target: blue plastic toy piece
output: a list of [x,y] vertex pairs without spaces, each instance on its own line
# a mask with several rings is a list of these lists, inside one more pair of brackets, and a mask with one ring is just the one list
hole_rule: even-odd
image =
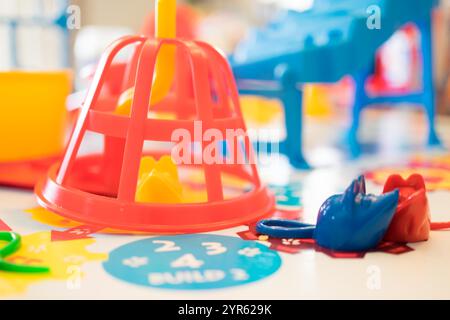
[[[305,12],[286,11],[264,28],[252,31],[249,37],[239,45],[230,60],[241,94],[249,94],[280,99],[284,105],[286,116],[287,139],[282,143],[280,151],[288,156],[292,165],[298,168],[309,168],[302,154],[302,83],[325,83],[336,82],[346,75],[352,75],[355,79],[356,87],[353,117],[353,122],[348,134],[348,141],[353,155],[359,155],[359,146],[357,136],[361,111],[369,104],[408,102],[422,104],[427,112],[429,128],[428,141],[430,145],[440,145],[434,124],[435,114],[433,80],[431,30],[431,11],[438,4],[438,0],[412,0],[408,1],[390,0],[316,0],[313,8]],[[422,35],[421,45],[423,64],[423,91],[400,96],[370,97],[366,94],[364,86],[368,76],[373,72],[375,52],[386,42],[395,31],[410,22],[416,23]],[[368,28],[369,17],[374,13],[371,8],[379,8],[381,24],[379,29]]]
[[316,227],[295,221],[283,220],[264,220],[258,223],[256,232],[276,238],[303,239],[314,238],[319,246],[335,251],[348,252],[364,252],[376,248],[386,233],[395,213],[399,198],[398,190],[378,196],[366,194],[365,180],[362,176],[352,182],[350,186],[343,194],[335,195],[326,200],[319,210]]
[[314,233],[316,229],[316,225],[307,224],[292,220],[269,219],[267,220],[263,220],[258,223],[256,229],[259,234],[268,235],[273,238],[286,239],[309,239],[314,238]]
[[[57,10],[56,14],[52,17],[48,17],[43,14],[38,14],[34,16],[20,17],[5,15],[0,11],[0,27],[7,27],[9,31],[9,47],[11,60],[9,64],[11,68],[19,68],[23,67],[18,58],[21,49],[18,46],[18,31],[20,27],[35,28],[57,28],[61,33],[61,53],[61,61],[58,62],[60,67],[64,68],[69,66],[69,48],[70,44],[69,35],[69,30],[67,26],[67,21],[68,17],[66,11],[69,4],[69,0],[56,0]],[[32,4],[34,8],[44,8],[44,0],[35,0]]]

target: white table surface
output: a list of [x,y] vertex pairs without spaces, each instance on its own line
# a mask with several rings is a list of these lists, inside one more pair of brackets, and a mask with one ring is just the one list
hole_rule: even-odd
[[[104,271],[101,262],[88,262],[83,267],[84,274],[80,288],[75,290],[68,289],[65,281],[42,281],[29,286],[26,293],[1,298],[62,299],[96,299],[100,298],[123,299],[236,299],[343,299],[351,298],[362,299],[420,298],[435,299],[450,299],[450,231],[433,232],[429,241],[410,245],[415,250],[398,256],[379,252],[367,254],[364,259],[335,259],[318,252],[306,251],[295,255],[280,253],[282,260],[282,266],[275,274],[258,282],[231,288],[202,291],[188,291],[164,290],[138,286],[117,280]],[[387,161],[385,157],[368,157],[355,162],[342,163],[304,173],[293,172],[281,165],[278,169],[262,170],[262,175],[268,180],[272,174],[279,179],[297,178],[303,185],[303,201],[306,220],[313,223],[319,207],[326,198],[336,192],[341,192],[362,169],[377,168]],[[32,192],[0,188],[0,218],[16,231],[23,235],[56,229],[33,220],[24,210],[37,206]],[[438,221],[450,221],[450,192],[444,191],[428,193],[433,220]],[[89,247],[89,251],[106,253],[124,244],[148,237],[142,236],[116,236],[97,234],[95,243]],[[237,231],[246,230],[245,226],[230,230],[220,231],[213,234],[236,236]],[[450,130],[448,123],[441,124],[440,129],[447,142]],[[368,182],[368,191],[375,193],[381,192],[382,187]],[[378,286],[371,285],[375,275]]]

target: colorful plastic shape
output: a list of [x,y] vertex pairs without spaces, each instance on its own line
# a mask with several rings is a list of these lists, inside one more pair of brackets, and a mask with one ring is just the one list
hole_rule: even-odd
[[[170,45],[163,46],[159,54],[158,53],[155,73],[155,77],[152,84],[153,86],[151,100],[154,104],[162,100],[167,95],[171,88],[173,81],[175,70],[175,57],[176,51],[174,46]],[[176,35],[176,0],[156,0],[156,7],[155,36],[157,38],[173,39]],[[127,115],[130,113],[135,88],[133,87],[124,92],[119,99],[118,114]]]
[[399,175],[393,175],[388,178],[384,187],[384,193],[388,193],[396,189],[399,189],[399,203],[396,212],[389,228],[384,238],[386,241],[402,243],[413,243],[428,240],[430,233],[430,211],[426,191],[425,181],[421,175],[417,174],[413,174],[406,180]]
[[164,156],[157,162],[151,157],[142,157],[139,175],[138,185],[136,193],[136,202],[145,203],[182,203],[182,186],[179,179],[177,168],[169,156]]
[[17,71],[0,73],[0,94],[3,106],[0,110],[0,117],[1,121],[0,130],[0,163],[26,161],[35,160],[62,154],[64,150],[64,138],[66,131],[66,121],[67,113],[65,105],[65,100],[71,89],[71,76],[69,71],[53,72],[24,72]]
[[[108,253],[92,252],[87,249],[92,247],[96,241],[95,239],[86,239],[63,242],[52,242],[51,232],[48,231],[44,232],[38,232],[24,235],[21,240],[21,248],[14,254],[6,259],[10,262],[25,264],[35,266],[49,266],[50,273],[28,274],[0,272],[0,298],[2,299],[24,295],[33,285],[40,284],[46,284],[58,282],[63,286],[67,286],[67,289],[78,288],[79,280],[78,276],[85,278],[84,266],[91,262],[99,262],[107,259]],[[77,274],[76,282],[72,282],[70,276],[74,274]],[[81,273],[75,273],[74,270],[78,271],[83,270]]]
[[[288,156],[292,165],[298,168],[309,168],[302,152],[302,106],[303,92],[301,84],[310,83],[327,83],[336,82],[346,75],[351,75],[355,81],[355,92],[352,124],[348,134],[348,141],[352,155],[357,156],[360,151],[357,135],[362,110],[368,105],[405,102],[423,105],[428,117],[429,132],[427,141],[431,146],[440,144],[435,128],[435,113],[433,79],[431,17],[432,10],[439,1],[412,0],[406,6],[402,1],[392,0],[344,0],[339,2],[328,0],[316,0],[312,9],[305,12],[288,11],[283,13],[262,29],[255,29],[237,48],[230,60],[241,94],[248,94],[280,99],[284,105],[286,117],[287,139],[282,143],[280,151]],[[421,32],[422,70],[422,86],[421,90],[404,94],[371,96],[365,90],[366,81],[373,72],[376,52],[392,35],[398,29],[410,22],[415,23]],[[374,12],[369,8],[380,8],[382,28],[369,28],[368,23]]]
[[315,225],[303,223],[294,220],[276,219],[261,220],[257,225],[256,230],[259,234],[266,235],[274,238],[281,239],[310,239],[314,238],[314,234],[316,229]]
[[[123,37],[110,46],[103,56],[100,63],[67,148],[63,161],[51,168],[46,179],[37,184],[35,191],[40,204],[50,210],[72,220],[94,225],[132,231],[167,233],[189,233],[222,229],[256,221],[269,215],[274,207],[274,197],[260,181],[255,162],[238,163],[237,159],[255,159],[252,147],[246,134],[247,130],[241,113],[238,94],[231,70],[225,58],[211,46],[202,42],[173,39],[155,39],[138,36]],[[187,161],[176,162],[179,169],[200,171],[204,177],[204,186],[207,196],[207,202],[181,204],[141,203],[135,201],[139,177],[139,170],[142,157],[151,156],[158,160],[163,156],[171,156],[175,148],[173,138],[174,131],[190,134],[193,146]],[[180,54],[175,54],[177,68],[171,92],[159,103],[150,100],[157,58],[164,46],[175,47]],[[111,65],[118,52],[129,46],[136,48],[135,54],[127,66],[127,74],[119,81],[124,84],[118,94],[102,97],[102,89],[109,79]],[[208,146],[216,146],[220,143],[209,144],[202,140],[210,128],[225,138],[227,146],[234,149],[235,160],[222,163],[202,161]],[[104,148],[98,152],[82,156],[78,154],[81,144],[85,139],[87,130],[103,136]],[[246,182],[250,187],[232,198],[224,199],[224,186],[222,177],[225,173]],[[118,101],[120,94],[133,86],[135,90],[130,115],[117,115],[116,104],[107,101]],[[171,112],[175,120],[152,118],[149,114],[149,100],[151,112]],[[237,134],[228,140],[226,133],[231,129]],[[241,141],[246,141],[245,147],[241,148]]]
[[332,113],[332,105],[328,88],[323,85],[311,84],[313,85],[305,85],[304,89],[303,104],[305,107],[305,114],[310,116],[321,117],[329,117]]
[[258,126],[261,125],[265,125],[269,124],[276,119],[282,115],[282,108],[279,103],[275,100],[270,100],[255,96],[245,96],[241,98],[241,106],[243,114],[245,119],[248,123],[252,123]]
[[50,167],[61,159],[61,156],[55,156],[38,160],[34,160],[23,162],[0,163],[0,184],[2,185],[19,188],[28,189],[32,189],[37,181],[43,177],[47,172]]
[[405,165],[396,167],[385,167],[379,168],[366,172],[366,177],[379,185],[384,185],[389,176],[396,174],[406,177],[416,173],[422,175],[426,183],[427,191],[430,192],[441,190],[450,190],[450,171],[448,167],[442,163],[427,160],[425,161],[421,160],[419,161],[413,161]]
[[412,24],[407,24],[393,35],[380,49],[376,57],[374,69],[374,74],[367,79],[367,90],[372,95],[378,95],[387,93],[397,95],[400,93],[406,94],[413,88],[417,88],[419,80],[420,66],[420,59],[419,55],[420,51],[419,45],[420,41],[420,36],[416,27]]
[[[115,61],[111,67],[110,72],[116,74],[108,77],[105,89],[109,91],[111,96],[116,96],[119,91],[121,95],[120,98],[112,101],[106,101],[103,103],[113,103],[118,105],[117,113],[123,115],[129,115],[132,102],[132,97],[134,93],[134,88],[129,88],[124,91],[120,91],[123,85],[122,80],[127,77],[125,76],[127,64],[123,62]],[[181,5],[176,8],[176,34],[178,38],[189,40],[195,39],[195,32],[197,25],[197,17],[194,11],[187,5]],[[153,39],[157,33],[158,26],[160,23],[173,25],[173,18],[168,20],[162,19],[157,20],[156,11],[152,11],[148,16],[144,22],[140,32],[142,35]],[[175,59],[176,61],[183,60],[184,56],[182,50],[177,50],[176,54],[181,56]],[[171,82],[166,82],[164,87],[170,89]],[[89,78],[93,79],[94,68]],[[172,7],[168,9],[173,15],[173,9]],[[166,59],[170,62],[168,58],[161,55],[161,58]],[[165,77],[167,75],[162,72],[161,75]],[[163,97],[163,94],[158,94],[158,97]],[[188,90],[192,91],[192,84]],[[178,77],[175,73],[173,77]],[[185,81],[191,81],[189,78]],[[157,5],[162,3],[156,3]]]
[[352,182],[350,186],[343,194],[335,195],[326,200],[319,210],[316,226],[288,220],[263,220],[257,224],[257,233],[265,234],[275,238],[296,239],[303,239],[314,238],[319,246],[330,250],[346,252],[363,252],[376,248],[383,238],[395,213],[399,197],[398,190],[378,196],[366,194],[365,180],[362,176]]
[[317,242],[320,246],[340,251],[366,251],[375,248],[381,241],[388,228],[393,217],[396,209],[399,197],[399,193],[397,190],[378,196],[366,194],[365,179],[361,176],[351,184],[351,186],[341,195],[332,196],[324,203],[319,211],[315,236]]
[[44,176],[50,165],[64,153],[64,146],[68,121],[65,100],[71,89],[71,75],[69,71],[49,72],[25,72],[15,71],[0,73],[0,94],[3,107],[0,110],[0,183],[5,184],[32,188],[39,177]]
[[[156,103],[165,97],[170,90],[172,85],[175,71],[175,57],[176,51],[174,46],[169,45],[161,48],[161,50],[158,55],[155,70],[155,77],[153,81],[152,94],[151,96],[152,102]],[[176,21],[177,11],[176,0],[156,0],[156,24],[155,37],[163,39],[172,39],[176,37]]]
[[2,248],[0,248],[0,271],[12,272],[21,273],[29,273],[33,274],[40,273],[47,273],[51,270],[47,267],[42,266],[24,265],[17,264],[8,262],[4,260],[4,259],[13,254],[19,250],[21,245],[21,238],[19,234],[12,232],[0,232],[0,241],[4,241],[8,243]]

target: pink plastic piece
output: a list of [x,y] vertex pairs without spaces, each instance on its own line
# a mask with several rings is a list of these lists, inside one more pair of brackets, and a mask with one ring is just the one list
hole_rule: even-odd
[[[186,165],[201,170],[204,174],[208,201],[204,203],[176,204],[136,203],[135,198],[140,160],[143,155],[151,155],[157,159],[165,153],[143,152],[144,141],[171,142],[172,131],[182,128],[188,130],[194,138],[194,121],[202,121],[202,131],[212,128],[219,130],[226,138],[226,129],[232,129],[246,131],[239,104],[237,89],[229,66],[224,57],[209,45],[201,42],[150,38],[133,36],[123,38],[112,44],[102,58],[61,164],[51,168],[47,178],[37,184],[35,191],[41,205],[65,217],[88,224],[132,231],[140,231],[160,233],[190,233],[222,229],[252,222],[271,215],[274,205],[274,196],[261,184],[255,164],[214,164]],[[176,116],[175,120],[152,119],[148,117],[151,88],[156,59],[162,45],[174,45],[183,55],[177,53],[176,74],[172,91],[162,102],[150,106],[151,111],[171,112]],[[118,95],[104,96],[103,86],[108,83],[114,57],[126,46],[136,46],[135,55],[128,65],[121,92],[135,86],[131,116],[114,114]],[[101,153],[78,157],[78,151],[87,131],[104,135],[104,147]],[[228,174],[248,182],[251,187],[233,199],[224,199],[224,188],[221,174]],[[235,152],[243,152],[247,160],[253,158],[253,151],[247,137],[240,137],[246,139],[247,147],[240,151],[236,146]]]

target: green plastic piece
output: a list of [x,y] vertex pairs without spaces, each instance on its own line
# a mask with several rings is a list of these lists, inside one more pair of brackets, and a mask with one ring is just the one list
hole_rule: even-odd
[[12,272],[19,273],[28,273],[32,274],[39,273],[46,273],[50,272],[50,267],[40,266],[23,265],[11,263],[4,260],[7,257],[13,254],[19,250],[21,246],[21,237],[19,234],[12,232],[0,232],[0,241],[4,241],[8,243],[2,248],[0,248],[0,271]]

